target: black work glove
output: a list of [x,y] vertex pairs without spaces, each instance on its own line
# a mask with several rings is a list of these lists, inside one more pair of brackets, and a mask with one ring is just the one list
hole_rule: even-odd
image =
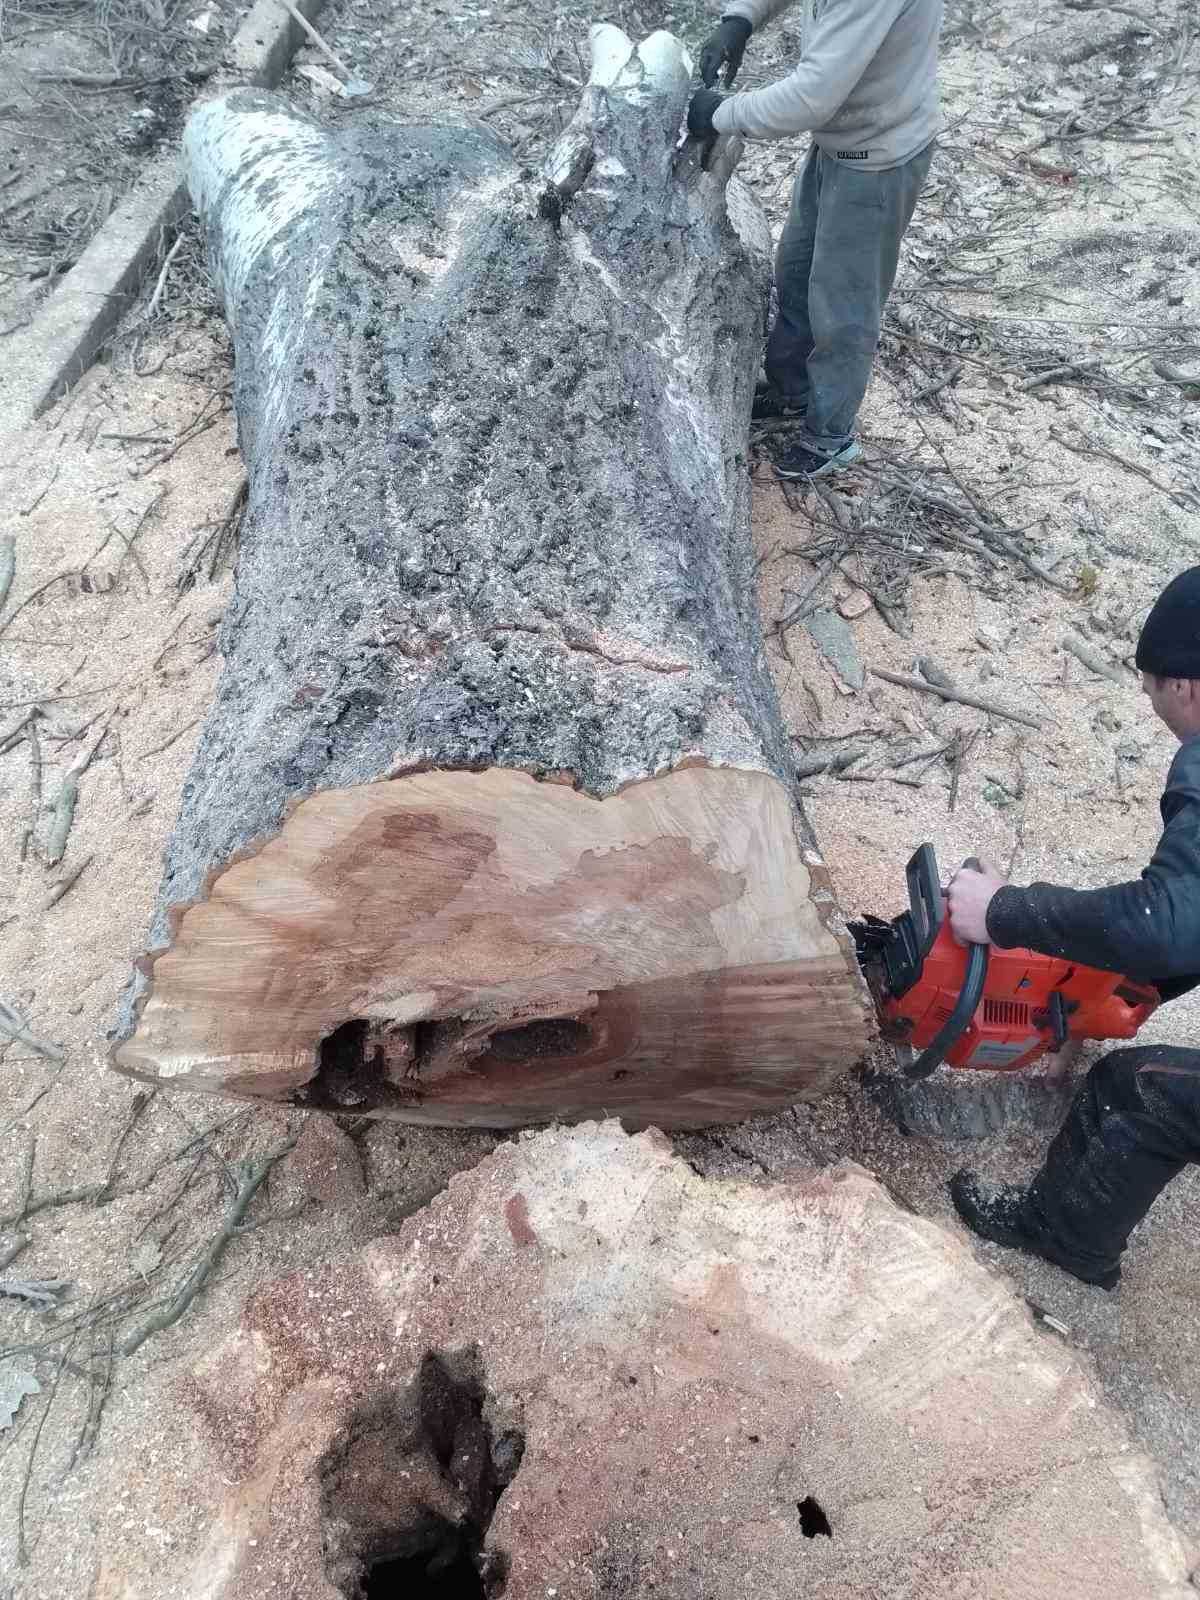
[[726,97],[719,92],[709,88],[701,88],[694,92],[687,109],[687,128],[689,136],[702,144],[701,168],[707,170],[713,147],[719,135],[713,124],[713,115]]
[[715,83],[721,66],[726,65],[724,85],[727,89],[731,87],[742,62],[747,43],[753,31],[750,23],[741,17],[727,17],[722,19],[719,25],[702,47],[699,62],[699,75],[705,87],[711,89]]
[[713,125],[713,116],[725,98],[723,94],[710,88],[702,88],[695,91],[689,103],[687,111],[687,127],[689,135],[698,139],[715,139],[717,132]]

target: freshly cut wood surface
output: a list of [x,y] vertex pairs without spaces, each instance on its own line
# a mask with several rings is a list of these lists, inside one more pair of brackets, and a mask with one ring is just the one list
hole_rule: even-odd
[[603,801],[515,772],[433,772],[319,794],[296,807],[279,835],[217,876],[207,899],[183,912],[171,948],[150,963],[152,983],[135,1036],[115,1053],[118,1066],[139,1076],[239,1095],[283,1097],[407,1120],[499,1126],[589,1116],[602,1109],[638,1124],[696,1125],[735,1118],[820,1091],[861,1052],[866,1021],[859,992],[848,982],[846,950],[821,917],[831,905],[822,868],[806,863],[786,791],[762,773],[692,767],[635,785]]
[[749,530],[748,421],[766,299],[768,233],[733,172],[739,149],[726,140],[708,172],[678,142],[692,74],[679,42],[661,32],[639,44],[603,26],[578,112],[539,176],[479,125],[321,127],[278,97],[240,91],[200,108],[185,135],[189,179],[236,347],[236,405],[248,484],[235,591],[220,640],[227,665],[184,792],[143,967],[125,1002],[114,1061],[150,1079],[235,1094],[289,1097],[415,1120],[499,1126],[620,1111],[631,1123],[721,1121],[819,1091],[860,1053],[866,1030],[854,953],[824,927],[834,902],[803,860],[813,841],[794,795],[794,763],[763,652]]
[[[791,1600],[1194,1600],[1188,1547],[1167,1518],[1153,1468],[1069,1341],[1038,1329],[1006,1281],[973,1259],[969,1242],[903,1209],[862,1169],[849,1162],[776,1180],[702,1178],[654,1132],[630,1139],[612,1122],[506,1141],[388,1237],[258,1286],[236,1326],[191,1365],[173,1363],[172,1421],[187,1447],[171,1454],[171,1469],[130,1474],[129,1457],[155,1435],[149,1407],[132,1408],[107,1483],[122,1494],[95,1600],[342,1600],[353,1595],[437,1593],[417,1580],[380,1587],[396,1551],[442,1553],[449,1530],[472,1539],[477,1571],[504,1576],[471,1592],[535,1600]],[[146,1525],[169,1535],[151,1546]]]

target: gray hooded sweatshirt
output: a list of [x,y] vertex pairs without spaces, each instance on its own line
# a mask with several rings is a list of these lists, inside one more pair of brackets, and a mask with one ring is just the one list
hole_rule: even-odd
[[[790,75],[762,89],[728,95],[712,118],[716,130],[756,139],[774,139],[809,131],[824,154],[864,170],[883,170],[900,165],[924,149],[938,133],[940,118],[937,79],[937,48],[944,0],[801,0],[801,60]],[[757,29],[784,11],[795,0],[727,0],[721,15],[740,17]]]

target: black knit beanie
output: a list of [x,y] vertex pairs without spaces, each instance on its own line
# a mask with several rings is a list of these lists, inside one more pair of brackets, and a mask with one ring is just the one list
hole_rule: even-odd
[[1135,659],[1138,668],[1159,678],[1200,679],[1200,565],[1183,572],[1171,581],[1152,607],[1140,634]]

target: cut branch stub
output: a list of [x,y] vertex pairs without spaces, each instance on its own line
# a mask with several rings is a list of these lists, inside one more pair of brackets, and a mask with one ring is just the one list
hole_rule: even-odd
[[617,1111],[633,1122],[703,1123],[816,1093],[859,1054],[866,1033],[861,990],[850,948],[826,926],[833,902],[793,794],[790,756],[765,662],[755,604],[745,450],[767,275],[763,219],[732,173],[735,141],[707,174],[676,149],[690,81],[679,44],[662,33],[636,47],[616,28],[594,30],[595,69],[577,115],[541,177],[531,178],[491,134],[473,127],[375,127],[330,134],[271,97],[241,91],[197,111],[185,136],[190,178],[236,343],[236,402],[249,482],[235,595],[223,631],[226,669],[184,794],[151,937],[157,947],[127,999],[114,1059],[121,1070],[190,1087],[349,1106],[409,1120],[504,1125]]

